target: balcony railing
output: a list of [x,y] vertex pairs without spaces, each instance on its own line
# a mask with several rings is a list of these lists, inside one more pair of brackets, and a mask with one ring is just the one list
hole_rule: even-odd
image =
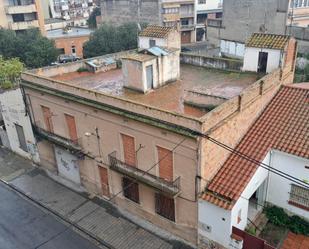
[[137,181],[154,188],[169,195],[174,196],[180,193],[180,177],[179,177],[175,180],[172,182],[170,182],[160,177],[151,174],[146,171],[143,170],[133,166],[131,166],[123,162],[116,157],[116,152],[112,152],[109,156],[110,168],[113,170],[130,177],[136,180]]
[[194,24],[190,24],[186,25],[181,25],[180,29],[181,27],[181,31],[183,31],[194,30],[195,26]]
[[37,125],[33,125],[34,130],[35,134],[39,137],[47,140],[53,143],[54,144],[59,146],[70,150],[70,151],[78,156],[82,156],[84,155],[83,150],[80,144],[80,139],[74,140],[69,139],[56,134],[45,130]]
[[39,23],[38,20],[33,20],[29,21],[15,22],[10,22],[9,25],[10,29],[15,30],[22,30],[31,28],[35,27],[33,28],[37,28],[39,27]]
[[30,4],[28,5],[10,5],[5,7],[5,10],[7,14],[19,14],[32,13],[37,11],[36,9],[36,5],[34,4]]

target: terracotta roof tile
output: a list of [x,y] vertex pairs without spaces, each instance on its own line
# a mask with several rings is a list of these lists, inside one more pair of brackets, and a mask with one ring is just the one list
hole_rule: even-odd
[[[309,158],[309,104],[306,100],[309,92],[309,89],[284,86],[278,92],[260,116],[245,135],[235,149],[258,161],[262,161],[271,149],[275,149],[301,157]],[[231,154],[216,175],[208,185],[206,190],[202,197],[205,200],[226,209],[231,209],[256,171],[259,166],[235,154]]]
[[249,39],[246,44],[247,47],[267,48],[272,49],[284,49],[287,44],[290,37],[285,35],[266,34],[258,33],[254,33]]
[[165,38],[168,34],[168,33],[172,31],[174,29],[171,27],[166,27],[154,25],[148,25],[144,30],[140,32],[139,36],[149,37],[160,38]]

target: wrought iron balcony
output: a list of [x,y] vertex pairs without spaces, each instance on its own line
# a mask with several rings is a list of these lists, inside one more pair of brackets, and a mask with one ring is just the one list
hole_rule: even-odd
[[180,177],[179,177],[175,180],[172,182],[166,180],[160,177],[151,174],[146,171],[143,170],[133,166],[127,164],[116,158],[116,152],[112,152],[109,156],[110,167],[111,169],[136,180],[137,181],[154,188],[171,196],[175,196],[179,194],[180,192]]
[[81,157],[82,156],[84,155],[82,148],[79,143],[79,140],[72,140],[61,136],[51,132],[45,130],[37,125],[33,125],[34,130],[35,134],[39,137],[47,140],[61,147],[65,148],[69,150],[76,155]]

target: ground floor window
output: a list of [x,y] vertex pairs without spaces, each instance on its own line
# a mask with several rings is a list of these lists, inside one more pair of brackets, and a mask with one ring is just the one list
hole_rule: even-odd
[[297,206],[297,207],[309,210],[309,189],[304,188],[293,184],[292,183],[291,188],[289,202],[289,204]]
[[137,183],[130,179],[126,177],[123,177],[122,181],[123,189],[124,196],[129,199],[137,203],[139,203],[139,190],[138,183]]
[[156,193],[155,196],[155,209],[156,213],[170,220],[175,221],[175,208],[174,199],[172,198],[170,198],[158,193]]

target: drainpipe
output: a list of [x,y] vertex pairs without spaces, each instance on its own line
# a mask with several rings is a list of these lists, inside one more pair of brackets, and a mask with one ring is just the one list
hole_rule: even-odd
[[[266,189],[265,198],[265,202],[269,203],[268,202],[268,197],[267,199],[268,195],[268,192],[270,180],[270,171],[268,170],[267,184]],[[273,167],[272,166],[273,154],[273,152],[271,149],[269,153],[270,154],[269,159],[269,166]]]

